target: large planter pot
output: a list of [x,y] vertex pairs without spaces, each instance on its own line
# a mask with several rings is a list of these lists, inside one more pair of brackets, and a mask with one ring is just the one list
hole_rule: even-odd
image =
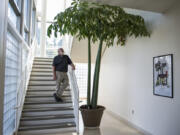
[[100,125],[102,116],[105,109],[105,107],[101,106],[97,106],[97,108],[95,109],[88,109],[86,105],[82,105],[80,108],[80,109],[82,116],[84,124],[84,127],[87,128],[98,128]]

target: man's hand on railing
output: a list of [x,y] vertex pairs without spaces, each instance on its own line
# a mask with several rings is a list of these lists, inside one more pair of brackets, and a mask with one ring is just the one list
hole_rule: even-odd
[[56,75],[53,75],[53,80],[57,80],[57,79]]
[[72,70],[75,70],[75,65],[73,64],[71,64]]
[[56,80],[57,79],[56,75],[55,66],[53,66],[53,80]]

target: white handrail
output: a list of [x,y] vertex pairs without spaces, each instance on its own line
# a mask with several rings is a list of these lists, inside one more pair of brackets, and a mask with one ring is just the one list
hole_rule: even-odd
[[76,126],[76,130],[78,134],[79,132],[79,90],[76,77],[75,74],[75,72],[70,68],[68,73],[70,82],[70,86],[72,95],[72,99],[74,110],[75,120]]

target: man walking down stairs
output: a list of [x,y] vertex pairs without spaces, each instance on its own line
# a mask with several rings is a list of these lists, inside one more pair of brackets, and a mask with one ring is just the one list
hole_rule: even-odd
[[70,58],[66,55],[64,55],[64,50],[63,48],[59,48],[58,50],[58,54],[53,60],[53,79],[56,80],[56,93],[54,93],[55,100],[58,102],[63,102],[62,97],[64,90],[66,90],[68,88],[69,84],[69,79],[67,73],[68,69],[68,65],[71,65],[72,69],[75,70],[75,67]]
[[49,58],[35,58],[29,83],[28,89],[26,95],[23,109],[19,127],[18,134],[19,135],[33,135],[56,134],[70,132],[75,132],[76,130],[75,117],[73,111],[73,106],[71,98],[71,93],[70,89],[65,89],[62,96],[61,97],[63,101],[64,102],[56,102],[53,96],[53,95],[56,91],[55,92],[56,87],[56,83],[53,79],[52,65],[53,59]]

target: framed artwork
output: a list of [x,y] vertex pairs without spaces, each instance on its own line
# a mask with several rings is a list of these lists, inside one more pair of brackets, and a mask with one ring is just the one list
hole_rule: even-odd
[[165,55],[154,57],[153,60],[153,91],[154,95],[166,97],[173,98],[173,55],[171,54],[167,54],[169,55]]

